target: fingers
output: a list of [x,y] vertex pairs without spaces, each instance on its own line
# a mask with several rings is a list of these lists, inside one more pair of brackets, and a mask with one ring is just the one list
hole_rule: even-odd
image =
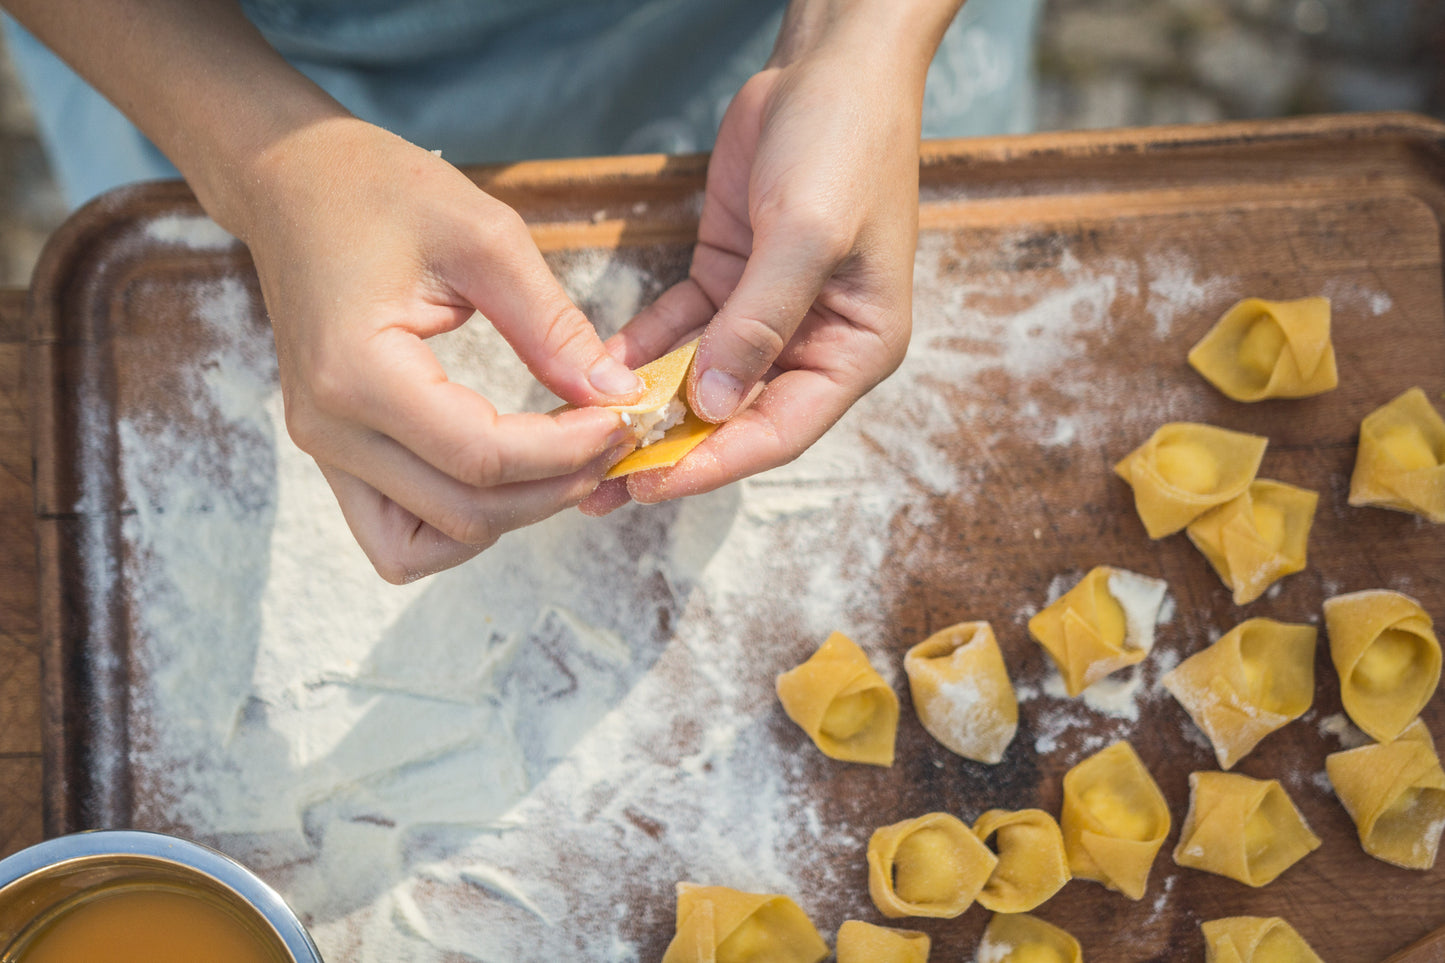
[[[704,333],[688,384],[688,396],[692,409],[706,421],[721,422],[733,416],[754,384],[767,372],[799,327],[812,304],[845,255],[816,242],[821,235],[791,229],[774,231],[766,237],[760,231],[737,285]],[[796,241],[787,244],[770,241],[769,237],[792,237]]]
[[441,270],[449,284],[489,319],[538,379],[564,400],[574,405],[621,404],[635,399],[643,388],[640,379],[606,350],[588,319],[573,305],[546,264],[520,216],[505,205],[481,194],[479,215],[453,250],[444,255]]
[[602,517],[623,506],[632,499],[628,491],[626,478],[612,478],[604,481],[578,504],[578,508],[583,514],[594,517]]
[[641,312],[606,342],[607,350],[624,361],[632,369],[654,360],[697,336],[716,312],[716,307],[697,283],[690,278],[671,286],[655,301]]
[[426,465],[391,439],[372,435],[345,449],[342,463],[322,467],[354,536],[381,576],[392,582],[405,582],[460,563],[495,543],[505,532],[538,522],[582,500],[595,488],[608,468],[626,452],[626,446],[597,459],[572,474],[538,481],[483,488],[468,487]]
[[338,444],[360,425],[396,440],[424,461],[465,486],[488,487],[572,473],[608,449],[631,437],[617,413],[597,408],[578,409],[551,416],[540,414],[499,414],[487,400],[464,386],[451,382],[424,342],[410,333],[389,328],[360,343],[341,346],[329,362],[318,366],[306,387],[309,404],[287,403],[288,428],[299,446],[326,464],[339,464]]

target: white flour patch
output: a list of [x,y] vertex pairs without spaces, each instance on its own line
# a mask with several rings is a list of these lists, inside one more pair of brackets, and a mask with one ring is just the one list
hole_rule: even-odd
[[241,244],[238,239],[208,217],[188,215],[173,214],[149,220],[146,225],[146,236],[151,240],[195,250],[223,250]]

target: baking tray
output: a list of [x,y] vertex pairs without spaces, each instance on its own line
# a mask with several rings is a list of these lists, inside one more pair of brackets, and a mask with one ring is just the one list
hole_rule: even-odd
[[[1077,933],[1091,959],[1160,960],[1200,956],[1199,920],[1229,914],[1284,915],[1332,962],[1377,961],[1445,921],[1445,865],[1424,873],[1399,870],[1363,855],[1346,814],[1318,778],[1325,754],[1340,747],[1327,722],[1342,710],[1325,645],[1318,651],[1316,704],[1307,717],[1268,739],[1235,770],[1281,780],[1326,846],[1261,891],[1174,866],[1169,858],[1187,805],[1187,773],[1214,763],[1172,699],[1147,698],[1128,722],[1041,695],[1051,670],[1021,628],[1028,611],[1093,564],[1116,564],[1167,578],[1176,609],[1151,662],[1177,661],[1247,616],[1316,621],[1325,596],[1382,585],[1411,592],[1438,618],[1445,617],[1445,536],[1412,516],[1345,506],[1359,418],[1414,384],[1438,400],[1445,389],[1445,329],[1441,245],[1445,221],[1445,125],[1417,116],[1388,114],[931,143],[923,151],[915,354],[1005,355],[1057,290],[1056,279],[1085,272],[1103,284],[1070,357],[967,379],[920,378],[914,386],[957,414],[956,428],[926,442],[969,490],[943,487],[860,409],[855,429],[881,484],[908,504],[887,522],[882,563],[850,568],[885,632],[865,640],[871,653],[895,656],[936,629],[964,619],[991,618],[1024,701],[1020,734],[1000,768],[962,763],[928,739],[904,703],[897,765],[889,772],[822,761],[774,705],[767,682],[817,645],[778,598],[760,598],[750,629],[771,646],[746,673],[760,726],[792,752],[815,819],[854,831],[796,856],[803,903],[827,932],[867,905],[858,832],[937,808],[972,818],[990,806],[1059,808],[1062,772],[1102,738],[1128,734],[1163,788],[1175,821],[1144,900],[1134,904],[1089,882],[1073,882],[1038,913]],[[182,337],[195,303],[177,293],[199,282],[228,281],[260,302],[247,253],[221,237],[179,245],[166,226],[194,222],[201,212],[182,184],[127,189],[89,205],[55,235],[37,270],[29,304],[41,568],[47,833],[140,824],[226,842],[156,799],[130,702],[142,679],[132,648],[136,593],[123,526],[149,496],[127,487],[117,424],[132,417],[168,418],[201,436],[217,429],[189,414],[173,374],[206,358],[204,336]],[[1320,490],[1310,569],[1241,610],[1184,538],[1149,542],[1110,466],[1160,422],[1200,420],[1269,436],[1264,474]],[[471,172],[480,185],[521,211],[554,264],[579,251],[612,251],[651,279],[648,294],[685,274],[706,159],[646,157],[520,164]],[[1239,296],[1292,297],[1332,294],[1341,388],[1317,399],[1243,406],[1224,400],[1183,365],[1186,348]],[[630,907],[624,933],[638,958],[657,959],[671,934],[671,892],[654,879],[619,882],[616,899]],[[909,921],[933,934],[939,957],[970,951],[987,915],[976,908],[954,922]],[[970,329],[978,314],[1019,317],[1019,332]],[[262,351],[270,339],[262,311],[241,320]],[[1445,709],[1436,697],[1423,715],[1438,740],[1445,732]],[[1090,399],[1060,389],[1083,378],[1094,388]],[[665,830],[632,814],[645,837]],[[846,892],[823,892],[837,879],[852,880]]]

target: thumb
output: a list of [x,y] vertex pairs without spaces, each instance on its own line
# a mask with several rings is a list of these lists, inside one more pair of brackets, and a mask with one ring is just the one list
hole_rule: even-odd
[[450,285],[490,320],[537,379],[564,400],[578,406],[624,403],[633,399],[644,389],[640,378],[606,350],[589,320],[570,300],[547,265],[520,216],[500,202],[492,200],[493,206],[451,264]]
[[791,340],[825,284],[843,258],[801,243],[768,242],[759,234],[735,289],[703,333],[689,381],[688,395],[691,408],[706,421],[718,423],[731,417]]

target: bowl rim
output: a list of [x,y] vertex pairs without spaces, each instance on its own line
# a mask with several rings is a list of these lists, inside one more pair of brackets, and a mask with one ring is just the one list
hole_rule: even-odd
[[172,835],[142,830],[89,830],[57,837],[40,842],[0,860],[0,898],[14,884],[52,867],[77,861],[116,856],[138,857],[171,863],[202,874],[255,908],[272,927],[295,963],[325,963],[304,926],[279,893],[236,860],[203,844]]

